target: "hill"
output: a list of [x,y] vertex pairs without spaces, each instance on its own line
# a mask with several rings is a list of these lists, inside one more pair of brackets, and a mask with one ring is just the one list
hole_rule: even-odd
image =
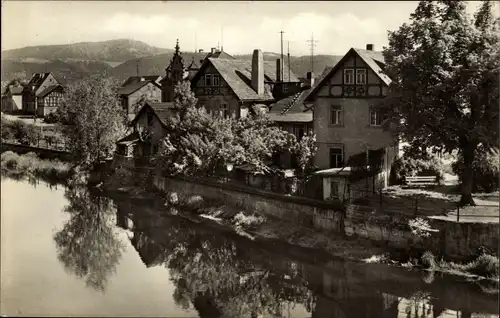
[[73,61],[69,62],[58,60],[49,61],[44,63],[26,62],[22,62],[14,60],[2,60],[1,71],[1,75],[2,81],[7,81],[15,78],[26,79],[30,79],[33,73],[48,72],[53,72],[58,79],[68,84],[73,81],[84,78],[86,76],[94,74],[103,74],[108,73],[112,70],[111,66],[104,62],[96,61]]
[[[130,76],[137,76],[137,62],[139,62],[139,71],[140,75],[165,75],[165,69],[169,64],[172,57],[173,53],[167,53],[130,60],[123,63],[115,67],[111,70],[110,74],[123,81]],[[310,68],[310,56],[299,56],[301,57],[290,56],[290,68],[298,77],[305,77]],[[314,72],[317,76],[322,73],[325,67],[330,67],[336,64],[342,56],[326,55],[319,55],[314,57]],[[193,59],[198,62],[206,56],[206,53],[189,53],[187,52],[182,54],[186,67]],[[279,54],[266,52],[263,59],[270,61],[275,61],[279,56]],[[234,55],[235,58],[242,59],[251,60],[252,54],[246,55]],[[287,77],[287,70],[284,70],[285,80]]]
[[23,61],[27,59],[52,60],[55,58],[62,60],[72,59],[81,60],[94,60],[114,62],[123,62],[135,58],[171,52],[173,50],[151,46],[143,42],[127,39],[112,40],[99,42],[85,42],[63,45],[56,45],[34,46],[2,51],[2,59],[6,59]]

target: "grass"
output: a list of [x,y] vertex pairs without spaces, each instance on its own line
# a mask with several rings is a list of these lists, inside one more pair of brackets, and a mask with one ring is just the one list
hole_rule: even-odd
[[71,168],[70,164],[56,160],[46,160],[40,159],[35,153],[29,153],[22,156],[10,151],[8,151],[1,154],[1,171],[8,176],[11,175],[17,177],[31,176],[40,178],[51,183],[60,183],[65,184],[67,180],[71,177]]
[[463,263],[450,262],[442,260],[437,260],[431,252],[427,251],[420,257],[420,266],[431,271],[438,271],[461,275],[476,276],[498,281],[500,276],[500,259],[496,256],[483,253],[473,260]]

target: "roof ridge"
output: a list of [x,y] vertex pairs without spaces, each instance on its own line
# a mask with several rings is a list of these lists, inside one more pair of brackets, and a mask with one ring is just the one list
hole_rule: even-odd
[[285,113],[292,107],[299,97],[301,93],[302,92],[299,92],[291,96],[293,97],[290,103],[282,110],[281,114],[283,114]]

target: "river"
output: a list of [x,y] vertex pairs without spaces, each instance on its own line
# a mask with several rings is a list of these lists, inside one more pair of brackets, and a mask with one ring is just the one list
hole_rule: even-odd
[[367,317],[498,317],[498,294],[490,284],[466,282],[461,278],[377,264],[365,264],[334,260],[314,260],[313,256],[298,257],[249,240],[163,213],[155,208],[127,200],[116,200],[92,194],[85,188],[67,189],[61,186],[50,186],[42,182],[1,178],[1,289],[0,312],[8,316],[74,316],[237,317],[314,317],[318,318]]

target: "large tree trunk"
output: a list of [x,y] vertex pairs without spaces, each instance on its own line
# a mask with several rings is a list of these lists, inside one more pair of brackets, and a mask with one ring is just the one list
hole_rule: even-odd
[[473,179],[473,169],[472,167],[474,159],[475,151],[475,147],[469,144],[462,149],[463,158],[463,162],[464,166],[463,165],[461,180],[462,178],[461,193],[461,198],[459,204],[460,206],[471,205],[476,205],[472,197]]

